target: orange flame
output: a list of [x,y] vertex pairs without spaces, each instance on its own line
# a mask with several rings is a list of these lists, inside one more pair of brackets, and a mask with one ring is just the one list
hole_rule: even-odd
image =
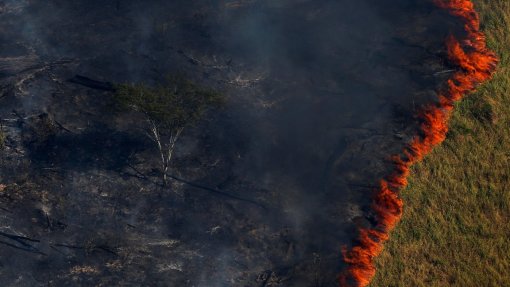
[[461,42],[451,35],[446,42],[449,61],[460,68],[449,80],[438,96],[438,102],[425,107],[420,115],[422,122],[420,129],[420,135],[415,136],[400,155],[392,157],[395,167],[393,173],[381,181],[378,188],[375,192],[371,207],[375,213],[377,224],[374,228],[363,228],[359,230],[359,237],[355,245],[350,249],[343,248],[342,252],[345,262],[348,266],[339,278],[340,286],[367,286],[375,274],[376,270],[373,262],[374,258],[380,254],[383,248],[383,243],[389,238],[389,233],[399,221],[402,215],[403,201],[399,198],[398,191],[407,185],[407,179],[412,165],[419,161],[437,145],[445,140],[448,129],[448,120],[454,103],[470,92],[474,90],[477,84],[490,79],[498,61],[494,53],[487,48],[484,34],[480,30],[480,20],[471,0],[432,0],[438,7],[448,10],[451,15],[458,17],[463,21],[466,34],[465,39]]

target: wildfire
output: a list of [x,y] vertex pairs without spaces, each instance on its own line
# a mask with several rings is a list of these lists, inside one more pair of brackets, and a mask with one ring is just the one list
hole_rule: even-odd
[[462,42],[451,35],[446,42],[449,61],[458,67],[458,71],[448,80],[446,85],[438,94],[438,102],[425,107],[420,115],[422,122],[419,135],[415,136],[400,155],[393,157],[395,167],[393,173],[381,181],[378,188],[375,192],[371,207],[375,213],[377,224],[374,228],[364,228],[359,230],[359,237],[355,245],[350,249],[343,248],[342,252],[345,262],[348,266],[346,270],[339,278],[340,286],[368,286],[376,271],[373,262],[374,258],[379,255],[383,248],[383,243],[389,238],[389,233],[401,218],[403,203],[398,195],[398,191],[407,185],[407,178],[411,166],[419,161],[437,145],[445,139],[448,129],[448,121],[454,102],[459,100],[468,93],[474,90],[477,85],[491,77],[498,61],[494,53],[487,48],[484,34],[480,30],[480,20],[471,0],[432,0],[438,7],[448,10],[450,14],[460,18],[463,22],[466,34]]

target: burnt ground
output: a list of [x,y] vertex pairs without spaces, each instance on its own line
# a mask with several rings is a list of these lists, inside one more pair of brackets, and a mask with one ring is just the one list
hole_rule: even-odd
[[[444,38],[457,27],[455,21],[426,1],[393,0],[335,1],[323,0],[160,1],[0,0],[0,116],[6,140],[0,155],[0,179],[3,186],[0,196],[0,283],[7,286],[335,286],[335,277],[342,268],[340,246],[351,244],[357,226],[370,224],[371,216],[368,206],[373,187],[391,168],[388,156],[399,152],[417,129],[416,110],[436,97],[434,91],[448,77],[450,68],[445,61]],[[169,187],[162,186],[156,149],[143,133],[144,123],[140,116],[118,112],[112,105],[108,83],[134,82],[159,83],[169,74],[183,73],[198,82],[222,91],[227,97],[227,106],[211,112],[196,126],[187,129],[178,146],[171,173],[176,178]],[[93,86],[75,80],[85,76]]]

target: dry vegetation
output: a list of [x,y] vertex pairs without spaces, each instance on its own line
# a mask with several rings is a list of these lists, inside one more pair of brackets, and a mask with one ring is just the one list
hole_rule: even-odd
[[487,33],[489,46],[499,55],[501,62],[494,79],[482,86],[477,92],[459,103],[451,120],[451,129],[447,140],[420,164],[414,167],[409,187],[401,193],[406,205],[402,221],[392,233],[383,253],[377,260],[378,274],[370,286],[510,286],[510,0],[475,0],[475,4],[482,18],[483,30]]

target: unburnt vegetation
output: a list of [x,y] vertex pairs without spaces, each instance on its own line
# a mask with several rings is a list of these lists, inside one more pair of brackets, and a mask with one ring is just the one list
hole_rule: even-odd
[[383,253],[377,260],[378,273],[370,286],[510,286],[510,131],[510,1],[476,0],[475,5],[481,16],[483,29],[488,37],[488,44],[500,57],[499,68],[493,79],[457,105],[450,123],[450,130],[447,140],[422,162],[414,167],[408,188],[401,192],[406,204],[402,221],[391,235]]

